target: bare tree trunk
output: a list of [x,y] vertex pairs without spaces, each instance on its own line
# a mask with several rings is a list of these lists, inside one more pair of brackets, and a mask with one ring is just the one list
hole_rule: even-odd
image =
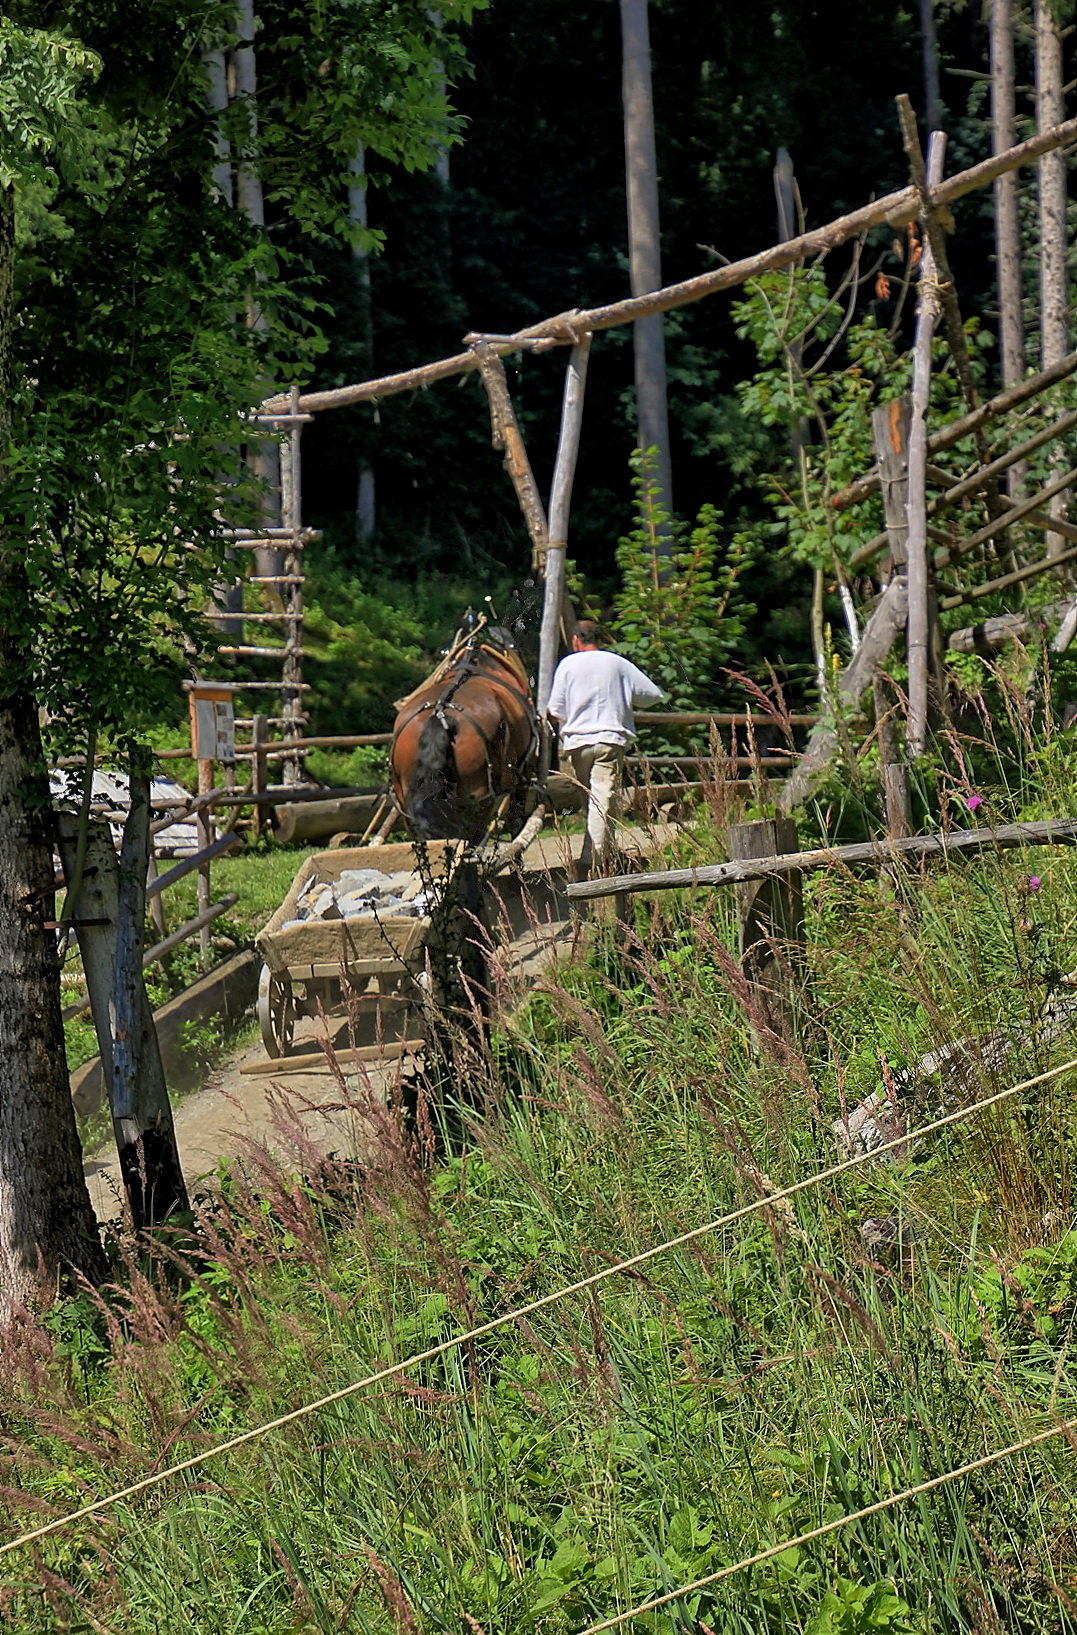
[[[1066,265],[1066,156],[1061,149],[1043,156],[1038,169],[1040,230],[1041,369],[1051,366],[1067,354],[1069,330],[1067,314],[1068,295]],[[1061,28],[1054,18],[1050,0],[1036,0],[1034,11],[1037,126],[1040,133],[1063,119],[1063,78]],[[1066,496],[1060,493],[1051,501],[1051,516],[1064,520],[1068,510]],[[1059,555],[1067,545],[1061,534],[1047,534],[1048,555]],[[1064,457],[1059,450],[1059,464]]]
[[[662,288],[658,190],[647,0],[620,0],[623,53],[622,80],[631,291],[634,297]],[[659,489],[661,508],[672,515],[672,488],[663,317],[656,315],[635,320],[634,329],[635,375],[639,447],[645,450],[653,447],[658,451],[653,475]]]
[[[208,105],[211,112],[219,115],[227,110],[229,102],[226,54],[223,45],[204,50],[203,58],[208,78]],[[212,172],[213,185],[219,197],[230,206],[234,203],[229,141],[218,119],[214,140],[214,145],[217,156]]]
[[[372,541],[376,525],[376,487],[374,470],[367,453],[360,453],[356,501],[356,514],[359,537],[364,543]],[[359,319],[368,367],[373,371],[371,288],[368,252],[362,244],[355,243],[352,250],[360,308]],[[348,189],[349,219],[353,225],[366,230],[368,223],[367,195],[365,183],[365,151],[361,144],[349,163],[349,173],[354,178]]]
[[[29,609],[19,618],[12,610],[25,602],[21,561],[17,552],[0,539],[0,582],[10,623],[0,629],[0,1062],[0,1325],[8,1326],[24,1312],[47,1308],[65,1277],[76,1272],[97,1283],[108,1274],[85,1181],[65,1058],[56,936],[46,925],[54,913],[51,806],[35,703],[26,685]],[[6,447],[10,424],[14,246],[14,201],[11,189],[0,191],[0,448]]]
[[941,130],[945,122],[941,99],[938,54],[934,10],[934,0],[920,0],[921,26],[925,97],[925,121],[929,135],[936,130]]
[[[1024,376],[1025,360],[1017,174],[1009,171],[995,182],[996,242],[1002,386],[1010,387]],[[1013,0],[992,0],[990,19],[991,96],[993,152],[997,155],[1015,144],[1015,122]]]
[[239,208],[258,226],[265,226],[264,201],[260,174],[257,162],[258,146],[258,125],[256,101],[257,77],[254,40],[256,29],[253,0],[238,0],[237,23],[239,39],[234,52],[236,101],[242,103],[247,122],[247,135],[237,167],[237,183],[236,200]]

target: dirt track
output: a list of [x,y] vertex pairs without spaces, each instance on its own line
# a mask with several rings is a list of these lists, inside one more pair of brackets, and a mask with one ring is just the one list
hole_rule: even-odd
[[[180,1101],[175,1112],[177,1140],[189,1187],[215,1171],[221,1159],[241,1157],[252,1143],[299,1163],[312,1151],[358,1157],[364,1142],[362,1104],[370,1095],[384,1100],[401,1071],[397,1060],[354,1064],[341,1029],[337,1026],[338,1064],[345,1074],[348,1108],[338,1080],[326,1064],[252,1077],[239,1070],[265,1059],[260,1040],[235,1054],[217,1069],[203,1088]],[[583,836],[542,835],[523,857],[520,878],[504,882],[502,954],[503,979],[509,990],[523,992],[543,968],[570,951],[581,933],[579,917],[572,917],[560,889],[567,877],[569,858],[577,861]],[[104,1149],[86,1160],[86,1174],[92,1200],[100,1220],[115,1219],[122,1211],[115,1149]],[[648,830],[632,829],[622,834],[622,846],[645,856],[660,845],[670,831],[660,824]],[[296,1039],[318,1049],[325,1030],[321,1023],[306,1019],[297,1025]]]

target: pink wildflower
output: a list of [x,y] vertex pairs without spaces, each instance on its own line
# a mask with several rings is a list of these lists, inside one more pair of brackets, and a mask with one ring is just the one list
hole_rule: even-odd
[[983,803],[982,797],[977,794],[971,794],[966,800],[965,805],[970,812],[975,812]]

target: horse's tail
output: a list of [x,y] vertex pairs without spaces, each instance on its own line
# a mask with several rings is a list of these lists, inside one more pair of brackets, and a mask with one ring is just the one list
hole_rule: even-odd
[[459,836],[459,815],[456,809],[456,795],[458,779],[454,745],[454,731],[442,712],[434,711],[425,724],[418,740],[415,762],[409,779],[405,803],[406,814],[425,839],[454,838]]

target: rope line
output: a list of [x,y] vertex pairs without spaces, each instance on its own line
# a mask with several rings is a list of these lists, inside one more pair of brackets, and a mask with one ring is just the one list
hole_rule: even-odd
[[998,1463],[1015,1454],[1060,1435],[1065,1435],[1077,1428],[1077,1421],[1067,1421],[1035,1434],[865,1507],[752,1555],[656,1598],[640,1604],[601,1622],[588,1626],[577,1635],[596,1635],[733,1575],[750,1567],[762,1564],[789,1549],[802,1546],[965,1476]]
[[726,1226],[849,1171],[869,1161],[1077,1068],[1077,1057],[986,1098],[942,1116],[914,1130],[749,1203],[744,1206],[490,1320],[463,1333],[377,1371],[177,1463],[164,1468],[88,1504],[0,1544],[0,1556],[152,1488],[277,1429],[292,1424],[416,1366],[446,1354],[499,1329]]

